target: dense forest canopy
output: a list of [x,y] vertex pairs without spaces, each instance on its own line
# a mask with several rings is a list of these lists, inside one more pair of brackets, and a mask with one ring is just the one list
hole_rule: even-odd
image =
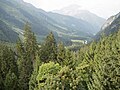
[[31,26],[27,23],[24,28],[24,38],[22,42],[19,38],[13,50],[10,46],[3,43],[0,44],[0,90],[120,90],[120,30],[117,32],[108,36],[103,36],[99,42],[93,42],[88,45],[83,46],[80,50],[76,51],[72,51],[64,47],[64,46],[62,42],[56,43],[56,40],[53,33],[51,31],[48,35],[44,41],[41,45],[38,45],[37,40],[36,42],[36,37],[32,31],[31,30]]

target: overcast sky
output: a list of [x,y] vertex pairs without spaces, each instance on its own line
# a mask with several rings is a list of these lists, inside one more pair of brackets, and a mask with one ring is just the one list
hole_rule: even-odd
[[40,8],[46,11],[48,11],[57,10],[70,5],[73,4],[77,4],[86,9],[87,10],[88,10],[98,15],[99,16],[106,18],[107,18],[118,13],[119,11],[120,13],[120,0],[23,0],[34,5],[35,7]]

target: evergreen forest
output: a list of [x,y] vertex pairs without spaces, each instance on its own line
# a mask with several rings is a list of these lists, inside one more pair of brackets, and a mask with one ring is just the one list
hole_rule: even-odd
[[31,27],[27,22],[24,26],[24,32],[23,39],[18,39],[16,43],[16,44],[13,45],[2,42],[0,44],[0,90],[120,90],[120,30],[119,30],[113,34],[108,35],[110,36],[105,36],[103,35],[99,41],[93,41],[90,43],[83,46],[78,50],[77,51],[71,50],[65,47],[63,42],[62,41],[58,42],[57,43],[53,33],[51,32],[49,33],[41,44],[38,43],[36,39],[36,35],[31,31]]

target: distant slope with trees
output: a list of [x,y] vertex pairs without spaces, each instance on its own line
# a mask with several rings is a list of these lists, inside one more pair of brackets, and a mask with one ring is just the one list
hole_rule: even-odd
[[[5,27],[10,27],[10,31],[9,36],[11,36],[10,38],[6,38],[6,35],[1,35],[0,39],[5,40],[11,42],[15,42],[19,36],[21,39],[23,36],[23,27],[26,22],[29,22],[31,25],[32,30],[35,34],[37,38],[38,42],[42,42],[45,37],[48,33],[52,31],[54,33],[57,40],[61,40],[66,44],[68,43],[66,42],[71,42],[71,39],[78,40],[91,40],[92,37],[94,33],[93,34],[94,27],[89,23],[81,19],[79,19],[69,16],[63,15],[47,12],[43,11],[45,10],[35,8],[34,6],[30,4],[25,2],[22,0],[0,0],[0,21],[1,21],[7,26]],[[0,34],[2,34],[3,31],[5,31],[5,28],[1,28],[0,30],[1,30]],[[0,25],[2,26],[1,22]],[[14,38],[16,39],[13,39]]]

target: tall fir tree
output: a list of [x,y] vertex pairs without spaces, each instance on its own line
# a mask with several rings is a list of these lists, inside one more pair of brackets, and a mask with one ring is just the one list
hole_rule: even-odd
[[57,59],[57,46],[56,41],[52,32],[51,31],[47,37],[46,37],[45,41],[41,46],[40,55],[40,59],[45,62],[47,62],[51,60],[56,61]]
[[37,53],[36,58],[34,68],[34,69],[31,76],[29,83],[29,90],[34,90],[34,87],[35,89],[38,85],[38,83],[36,79],[38,74],[39,68],[42,63]]
[[31,74],[33,70],[35,60],[35,56],[37,48],[37,44],[36,39],[34,33],[31,32],[31,28],[29,24],[27,23],[26,22],[24,29],[25,30],[24,33],[24,39],[23,43],[19,40],[17,44],[17,47],[18,61],[19,77],[19,89],[22,90],[28,90],[29,86],[29,82],[31,75]]
[[62,64],[62,63],[65,59],[65,51],[66,51],[62,42],[61,41],[58,45],[57,50],[57,62],[61,64]]
[[16,87],[18,82],[17,79],[17,75],[16,77],[15,73],[11,72],[11,71],[10,69],[6,76],[6,78],[4,82],[5,88],[5,90],[15,90],[19,88],[17,87]]
[[[0,45],[0,88],[1,90],[5,90],[7,86],[6,85],[5,83],[9,83],[10,81],[10,80],[6,78],[8,78],[8,74],[10,70],[12,74],[13,72],[16,77],[17,78],[18,69],[17,70],[17,65],[14,52],[8,47],[7,46],[3,44],[4,45]],[[17,89],[17,85],[15,86],[14,86],[11,84],[10,83],[9,87],[14,88],[11,90],[15,90],[16,87]],[[17,79],[16,79],[15,78],[15,82],[17,82]],[[7,82],[6,80],[7,79]]]

